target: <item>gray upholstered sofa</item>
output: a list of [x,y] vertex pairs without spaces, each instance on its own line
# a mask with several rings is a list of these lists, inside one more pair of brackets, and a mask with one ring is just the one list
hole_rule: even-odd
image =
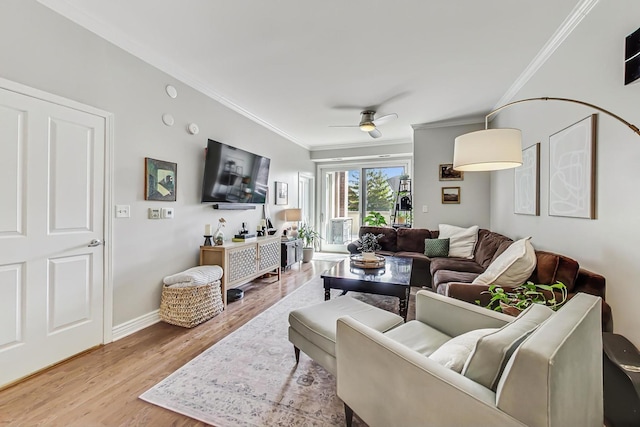
[[[336,354],[337,364],[337,395],[344,401],[348,426],[353,411],[370,426],[506,426],[561,427],[568,426],[601,427],[603,423],[602,338],[600,329],[601,299],[582,293],[571,299],[561,311],[553,312],[546,307],[533,305],[530,309],[550,311],[524,319],[525,313],[516,318],[422,290],[416,296],[416,319],[383,333],[371,328],[348,316],[339,318],[337,324]],[[462,339],[478,332],[485,334],[475,340],[469,352],[457,351],[451,339]],[[445,346],[449,347],[445,358],[435,357],[437,352],[443,353]],[[478,331],[479,328],[501,328],[497,331]]]

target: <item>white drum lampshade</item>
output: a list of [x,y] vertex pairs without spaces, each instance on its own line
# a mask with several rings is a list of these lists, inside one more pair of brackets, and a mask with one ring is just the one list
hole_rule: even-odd
[[486,129],[461,135],[455,139],[454,150],[453,169],[460,171],[488,171],[514,168],[522,165],[521,131],[517,129]]

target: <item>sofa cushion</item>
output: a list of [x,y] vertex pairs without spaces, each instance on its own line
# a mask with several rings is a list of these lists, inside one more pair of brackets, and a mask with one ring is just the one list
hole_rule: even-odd
[[509,239],[507,240],[502,242],[498,247],[491,261],[492,262],[506,250],[513,242],[513,240]]
[[412,320],[385,332],[386,336],[425,356],[429,356],[443,344],[448,341],[452,337],[424,323],[416,320]]
[[452,225],[444,224],[439,224],[439,238],[450,238],[449,253],[449,257],[458,257],[470,259],[473,258],[474,251],[476,243],[477,243],[479,226],[472,226],[468,228],[464,228]]
[[449,246],[450,240],[447,238],[443,239],[425,239],[424,245],[425,247],[424,254],[428,257],[448,257],[449,251]]
[[449,270],[438,270],[433,277],[433,281],[432,286],[434,290],[441,294],[446,295],[445,290],[446,292],[446,284],[450,282],[457,282],[470,283],[477,277],[479,273],[466,272]]
[[438,270],[448,270],[464,272],[469,272],[479,274],[486,270],[472,259],[454,258],[444,258],[438,257],[431,259],[430,271],[433,276]]
[[375,235],[382,234],[382,237],[378,239],[378,243],[384,251],[395,252],[397,251],[397,233],[395,228],[389,227],[365,226],[361,226],[359,232],[359,237],[362,237],[364,234],[371,233]]
[[479,338],[496,331],[496,328],[487,328],[481,329],[473,330],[452,338],[441,346],[428,357],[445,367],[460,373],[465,363]]
[[501,286],[517,286],[525,282],[530,276],[536,265],[536,256],[533,247],[529,241],[530,237],[519,240],[511,244],[508,249],[504,252],[491,263],[484,272],[474,279],[473,284],[483,284],[488,285],[493,284]]
[[477,242],[474,254],[474,260],[480,265],[485,268],[487,268],[495,258],[495,254],[502,244],[506,242],[507,246],[513,242],[513,240],[501,234],[484,229],[480,229],[478,233],[478,242]]
[[552,284],[559,281],[565,284],[568,292],[572,292],[574,288],[576,279],[579,271],[579,266],[578,262],[568,257],[550,252],[540,251],[536,251],[537,264],[531,276],[531,282],[542,284]]
[[427,229],[415,228],[399,228],[397,231],[397,251],[415,252],[424,253],[425,249],[424,245],[425,239],[432,238],[431,231]]
[[526,309],[514,320],[493,333],[483,336],[478,340],[474,349],[465,364],[461,373],[476,382],[494,391],[496,390],[498,382],[506,364],[517,347],[544,321],[554,313],[552,309],[540,304],[533,304]]

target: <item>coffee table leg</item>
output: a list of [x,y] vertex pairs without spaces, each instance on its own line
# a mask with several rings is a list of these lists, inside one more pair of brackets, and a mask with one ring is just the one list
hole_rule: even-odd
[[330,288],[326,287],[325,286],[324,299],[326,301],[328,301],[330,298]]
[[410,290],[407,290],[405,294],[404,298],[399,298],[399,314],[404,320],[406,323],[408,311],[409,298]]

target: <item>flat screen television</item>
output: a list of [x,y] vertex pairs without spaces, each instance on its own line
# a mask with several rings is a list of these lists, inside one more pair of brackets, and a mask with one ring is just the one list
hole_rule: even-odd
[[209,139],[207,146],[201,202],[232,203],[246,203],[265,204],[267,195],[270,159],[238,148]]

